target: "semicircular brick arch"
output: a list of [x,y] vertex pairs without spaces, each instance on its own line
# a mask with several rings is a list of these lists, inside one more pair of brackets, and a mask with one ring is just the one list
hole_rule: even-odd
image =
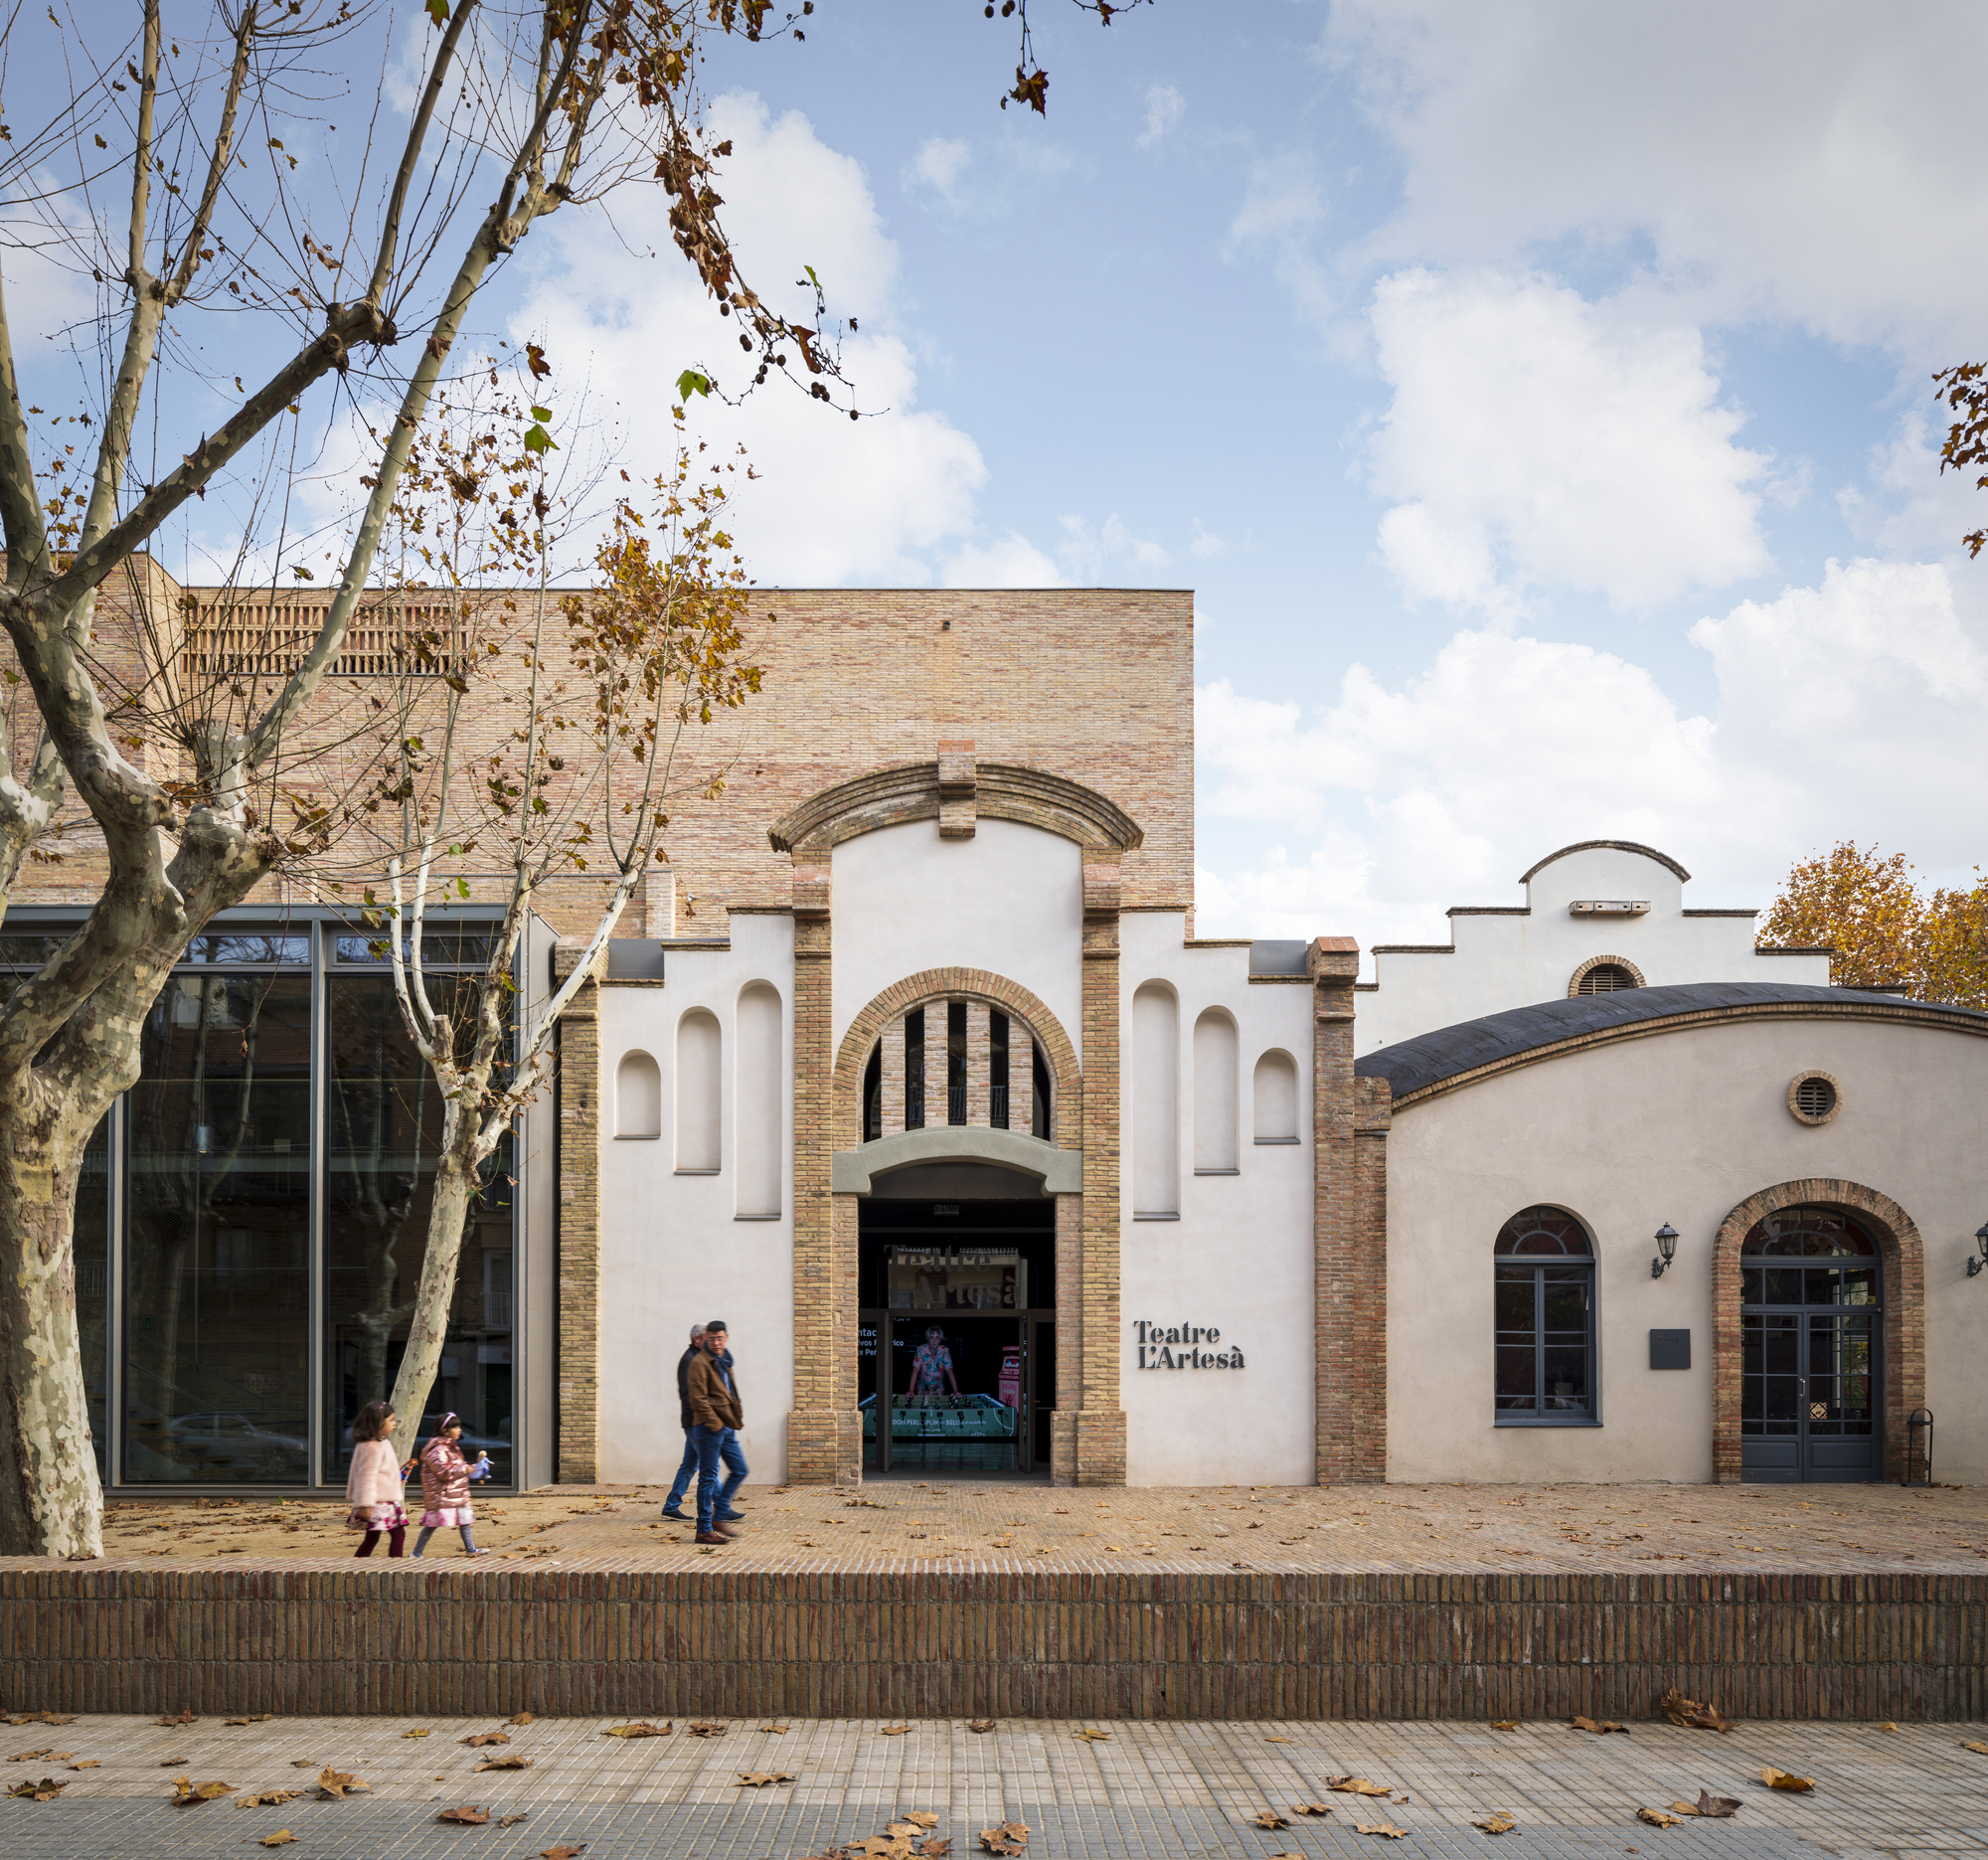
[[861,1086],[870,1051],[883,1032],[898,1016],[935,999],[977,999],[1024,1023],[1041,1045],[1053,1079],[1053,1140],[1059,1148],[1078,1149],[1082,1147],[1080,1079],[1074,1046],[1057,1017],[1030,991],[995,972],[963,967],[941,967],[907,976],[880,993],[855,1016],[842,1042],[835,1062],[831,1118],[832,1148],[850,1150],[862,1142]]
[[1831,1208],[1856,1216],[1879,1242],[1883,1264],[1884,1433],[1885,1478],[1903,1477],[1906,1417],[1924,1402],[1924,1278],[1922,1242],[1914,1223],[1900,1205],[1880,1192],[1844,1178],[1810,1178],[1785,1182],[1750,1195],[1726,1216],[1715,1237],[1713,1259],[1715,1406],[1714,1411],[1714,1480],[1720,1483],[1739,1483],[1741,1475],[1741,1246],[1754,1225],[1767,1216],[1799,1205]]

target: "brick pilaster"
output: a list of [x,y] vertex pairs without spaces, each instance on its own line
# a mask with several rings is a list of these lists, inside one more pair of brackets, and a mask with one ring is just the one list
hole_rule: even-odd
[[991,1121],[991,1077],[990,1008],[984,1001],[969,1000],[967,1004],[967,1080],[966,1122],[973,1127],[988,1127]]
[[924,1125],[928,1128],[943,1128],[948,1122],[947,1058],[948,1054],[948,1002],[941,999],[927,1002],[924,1009]]
[[[1125,1418],[1120,1402],[1120,1087],[1119,942],[1120,873],[1117,858],[1087,854],[1083,863],[1082,1001],[1083,1032],[1082,1102],[1083,1189],[1081,1213],[1080,1314],[1080,1404],[1076,1419],[1075,1459],[1077,1484],[1123,1484],[1126,1459]],[[1065,1306],[1059,1298],[1060,1328]]]
[[905,1129],[906,1069],[905,1016],[900,1015],[887,1024],[881,1036],[881,1130],[884,1137],[900,1133]]
[[[590,1484],[598,1477],[599,1193],[602,1094],[597,985],[590,981],[578,991],[559,1023],[558,1106],[560,1151],[557,1266],[558,1287],[558,1413],[555,1477],[558,1482]],[[572,973],[581,949],[563,945],[555,950],[555,975],[562,981]]]
[[1033,1133],[1034,1105],[1034,1069],[1035,1045],[1025,1025],[1011,1016],[1009,1047],[1009,1128],[1025,1135]]

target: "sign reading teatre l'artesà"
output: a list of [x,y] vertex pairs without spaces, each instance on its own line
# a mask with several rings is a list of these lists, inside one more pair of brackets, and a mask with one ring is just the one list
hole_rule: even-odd
[[1142,1320],[1135,1323],[1138,1369],[1243,1369],[1243,1351],[1233,1345],[1220,1349],[1221,1335],[1219,1328],[1190,1325],[1164,1325]]

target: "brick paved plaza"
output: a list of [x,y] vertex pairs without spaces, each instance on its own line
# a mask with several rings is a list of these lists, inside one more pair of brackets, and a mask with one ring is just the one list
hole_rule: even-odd
[[[895,1813],[928,1811],[957,1858],[978,1853],[978,1830],[1007,1818],[1027,1824],[1030,1860],[1265,1860],[1277,1854],[1350,1859],[1376,1850],[1357,1827],[1385,1821],[1406,1830],[1405,1853],[1671,1856],[1671,1860],[1815,1860],[1988,1850],[1988,1757],[1961,1748],[1988,1739],[1982,1726],[1741,1723],[1730,1737],[1648,1723],[1605,1737],[1538,1721],[1502,1733],[1487,1724],[1003,1722],[979,1736],[961,1722],[912,1721],[897,1736],[880,1721],[730,1720],[719,1738],[694,1738],[681,1718],[670,1737],[628,1741],[603,1735],[613,1720],[544,1720],[511,1730],[502,1751],[464,1749],[460,1739],[501,1728],[498,1720],[299,1718],[233,1728],[214,1716],[167,1730],[147,1720],[83,1716],[62,1726],[14,1726],[6,1753],[53,1750],[101,1767],[75,1772],[53,1756],[19,1759],[0,1774],[68,1781],[57,1801],[5,1800],[6,1852],[54,1860],[234,1854],[288,1828],[299,1856],[529,1856],[584,1842],[587,1860],[654,1855],[791,1860],[882,1831]],[[297,1801],[243,1809],[228,1795],[189,1809],[167,1803],[175,1775],[231,1782],[238,1793],[304,1787]],[[1733,1818],[1649,1827],[1635,1815],[1704,1790],[1740,1800]],[[366,1781],[370,1794],[314,1800],[317,1770],[327,1766]],[[1761,1784],[1763,1765],[1813,1777],[1813,1793],[1791,1796]],[[1327,1778],[1351,1774],[1391,1787],[1389,1799],[1333,1792]],[[466,1803],[488,1812],[487,1826],[446,1827],[436,1813]],[[491,1754],[529,1756],[530,1773],[477,1772]],[[743,1788],[740,1773],[791,1773],[791,1783]],[[1497,1839],[1471,1825],[1496,1812],[1518,1825]],[[1333,1809],[1320,1819],[1291,1812],[1316,1801]],[[1291,1825],[1258,1828],[1266,1808]]]

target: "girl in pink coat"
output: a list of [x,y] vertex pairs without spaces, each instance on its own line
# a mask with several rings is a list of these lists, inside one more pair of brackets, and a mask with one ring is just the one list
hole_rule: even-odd
[[403,1557],[408,1518],[404,1505],[404,1474],[391,1439],[398,1419],[387,1402],[371,1402],[361,1409],[352,1427],[354,1451],[347,1484],[348,1512],[347,1529],[366,1533],[355,1555],[359,1558],[369,1558],[383,1533],[390,1539],[390,1558]]
[[466,1554],[473,1558],[487,1553],[475,1546],[472,1530],[474,1517],[468,1490],[472,1472],[458,1445],[463,1429],[460,1420],[452,1411],[443,1417],[434,1437],[419,1458],[424,1507],[420,1532],[412,1555],[421,1558],[432,1535],[439,1528],[457,1528]]

